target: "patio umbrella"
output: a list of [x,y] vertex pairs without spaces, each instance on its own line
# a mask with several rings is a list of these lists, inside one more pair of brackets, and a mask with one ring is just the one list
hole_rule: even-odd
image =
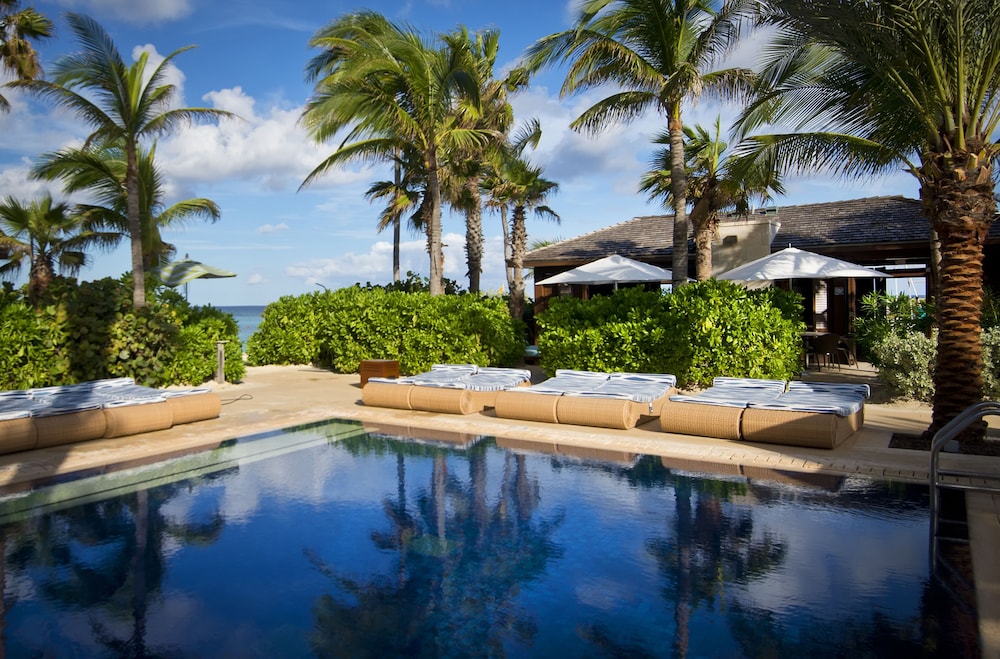
[[669,270],[621,256],[616,254],[588,263],[537,282],[540,285],[569,284],[591,285],[610,284],[657,282],[668,283],[672,281],[672,274]]
[[183,259],[162,265],[157,273],[163,284],[169,287],[174,288],[198,278],[224,278],[235,277],[236,273],[231,272],[188,259]]
[[890,276],[885,273],[842,260],[789,247],[718,275],[717,279],[740,281],[769,281],[787,279],[826,279],[843,277],[852,278],[882,278]]

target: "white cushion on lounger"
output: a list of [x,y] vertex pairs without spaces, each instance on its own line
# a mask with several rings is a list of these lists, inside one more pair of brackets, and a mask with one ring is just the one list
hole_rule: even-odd
[[798,381],[794,381],[789,384],[788,391],[802,391],[823,392],[847,394],[859,395],[867,399],[870,395],[870,386],[865,384],[804,382]]
[[772,384],[762,386],[749,385],[743,386],[734,382],[727,382],[720,385],[714,385],[708,389],[692,395],[670,395],[670,400],[676,402],[686,402],[731,407],[745,408],[752,402],[767,402],[777,399],[784,389],[780,389],[773,385],[774,381],[770,381]]
[[642,403],[650,403],[668,394],[676,382],[676,378],[672,375],[656,376],[647,377],[640,374],[613,374],[608,380],[600,384],[596,389],[584,391],[566,392],[566,395],[588,396],[610,398],[623,398]]
[[780,410],[802,412],[831,413],[845,417],[860,411],[863,405],[863,400],[859,398],[850,398],[834,394],[818,394],[794,393],[784,395],[773,401],[765,402],[750,402],[749,407],[757,409]]

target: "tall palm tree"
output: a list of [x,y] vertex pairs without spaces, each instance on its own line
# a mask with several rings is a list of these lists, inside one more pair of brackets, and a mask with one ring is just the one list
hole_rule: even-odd
[[[38,55],[31,42],[51,37],[55,31],[52,21],[32,8],[20,8],[20,0],[0,0],[0,65],[5,73],[18,80],[28,80],[40,77],[42,70]],[[9,102],[0,94],[0,111],[9,111]]]
[[0,277],[18,273],[24,261],[30,262],[28,297],[34,304],[47,289],[57,270],[71,276],[75,275],[87,262],[86,249],[94,246],[108,248],[117,243],[117,234],[94,230],[91,223],[81,215],[71,212],[71,207],[66,203],[54,204],[50,195],[45,195],[26,204],[8,195],[0,205],[0,252],[7,261],[0,268]]
[[707,94],[723,100],[739,98],[749,91],[753,72],[743,67],[709,70],[737,42],[742,22],[755,2],[751,0],[733,0],[721,5],[710,0],[584,0],[575,27],[541,39],[528,49],[528,66],[533,70],[557,61],[571,62],[561,92],[565,95],[596,88],[615,87],[619,90],[590,107],[570,125],[575,129],[596,133],[617,121],[630,122],[652,108],[665,115],[670,138],[670,167],[674,216],[672,267],[675,287],[686,283],[688,271],[687,244],[688,229],[682,105]]
[[[128,235],[128,209],[125,181],[127,158],[124,148],[112,145],[97,149],[66,149],[42,155],[32,170],[32,176],[48,180],[62,179],[65,193],[90,192],[95,198],[94,203],[78,205],[77,209],[99,225],[117,230],[123,235]],[[173,256],[177,249],[162,239],[161,228],[180,226],[190,220],[198,218],[214,222],[221,218],[221,210],[214,201],[202,197],[183,200],[169,206],[165,205],[163,176],[155,164],[155,145],[148,149],[140,146],[137,157],[139,185],[139,201],[143,264],[144,270],[154,269]]]
[[[713,134],[699,124],[694,127],[685,127],[685,158],[687,162],[687,194],[691,210],[689,218],[694,229],[696,253],[696,279],[703,281],[712,278],[712,242],[717,232],[720,212],[730,211],[746,216],[755,201],[764,201],[774,194],[784,194],[780,175],[769,162],[762,160],[749,160],[736,157],[722,138],[721,129],[721,118],[717,118]],[[665,206],[672,203],[672,186],[670,164],[669,134],[663,131],[654,141],[665,146],[654,153],[651,170],[645,173],[640,182],[640,190],[647,193],[651,199],[663,199]]]
[[95,20],[83,15],[67,13],[67,20],[83,48],[81,52],[63,57],[54,64],[52,82],[36,80],[16,83],[73,111],[94,129],[83,147],[117,146],[124,150],[126,163],[125,178],[128,226],[131,244],[134,308],[145,307],[145,279],[143,261],[143,241],[140,206],[139,147],[143,140],[169,131],[181,123],[204,117],[230,117],[232,113],[210,108],[176,108],[171,106],[176,93],[176,86],[165,82],[166,70],[176,56],[192,47],[181,48],[171,53],[154,69],[148,70],[148,53],[143,52],[132,65],[126,65],[109,35]]
[[[995,140],[1000,119],[1000,5],[994,0],[929,0],[901,3],[890,0],[773,0],[767,18],[778,30],[762,74],[766,86],[741,120],[747,134],[767,124],[793,126],[791,132],[748,139],[745,150],[799,171],[821,168],[856,179],[903,169],[918,179],[924,211],[940,242],[939,331],[932,422],[927,432],[933,432],[982,397],[981,319],[983,243],[995,216],[994,177],[1000,146]],[[976,441],[982,433],[973,431],[964,441]]]
[[525,288],[523,273],[524,256],[527,250],[527,240],[526,217],[529,212],[558,222],[560,218],[550,207],[544,204],[547,197],[558,189],[558,184],[543,177],[541,168],[533,166],[520,156],[508,160],[503,169],[503,176],[507,185],[506,196],[512,208],[511,229],[511,259],[508,265],[512,273],[509,308],[512,318],[521,319],[523,315]]
[[412,31],[391,22],[375,12],[361,11],[344,15],[316,32],[309,44],[323,50],[307,66],[307,77],[317,82],[301,118],[313,140],[323,143],[343,129],[350,127],[339,148],[315,168],[303,183],[303,187],[336,165],[355,160],[388,161],[396,149],[411,149],[419,154],[426,179],[427,222],[425,226],[430,263],[430,294],[443,294],[443,249],[441,237],[441,192],[440,173],[443,159],[451,148],[472,148],[488,139],[485,131],[466,127],[453,112],[459,97],[467,98],[466,112],[478,111],[479,104],[474,65],[467,48],[451,46],[431,47]]
[[479,89],[480,111],[467,112],[460,102],[458,109],[460,119],[471,128],[478,128],[489,132],[489,140],[476,146],[473,150],[456,150],[449,155],[445,191],[451,206],[462,211],[466,218],[466,251],[470,293],[479,293],[483,254],[482,200],[480,183],[487,167],[502,157],[501,151],[513,123],[513,110],[509,100],[510,96],[528,85],[527,75],[524,69],[516,68],[500,79],[496,79],[494,70],[499,49],[499,32],[492,30],[481,31],[470,35],[466,28],[462,27],[445,36],[446,42],[457,48],[468,48],[475,62],[476,83]]
[[423,232],[424,224],[421,211],[423,195],[426,185],[420,174],[419,156],[409,149],[405,152],[397,147],[393,156],[393,179],[389,181],[378,181],[372,184],[364,194],[370,200],[383,200],[386,204],[379,217],[377,228],[379,233],[391,227],[393,231],[393,282],[400,282],[400,248],[402,217],[405,213],[412,212],[409,221],[409,226],[413,231]]

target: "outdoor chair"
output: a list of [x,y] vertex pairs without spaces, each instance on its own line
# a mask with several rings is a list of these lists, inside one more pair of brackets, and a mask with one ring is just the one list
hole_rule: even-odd
[[665,432],[735,440],[741,439],[740,424],[743,412],[752,401],[769,401],[777,399],[786,389],[786,381],[763,379],[716,377],[711,387],[692,395],[672,395],[662,407],[660,415],[661,429]]
[[787,391],[773,401],[759,401],[750,403],[741,418],[741,434],[746,441],[759,442],[829,449],[834,448],[859,429],[864,423],[864,402],[870,394],[869,385],[822,383],[791,382]]
[[362,389],[362,402],[369,406],[459,414],[471,414],[493,406],[498,392],[512,388],[526,385],[530,382],[531,372],[525,369],[482,367],[474,365],[459,365],[439,364],[432,366],[432,371],[400,378],[370,378]]
[[498,393],[493,410],[498,417],[522,420],[621,429],[633,428],[642,416],[659,416],[662,405],[669,395],[675,392],[676,377],[669,374],[612,373],[566,370],[556,370],[556,376],[537,385]]
[[809,358],[811,355],[818,369],[821,370],[823,362],[828,367],[835,362],[839,365],[837,358],[839,346],[841,340],[839,335],[832,333],[827,333],[811,339],[809,343],[809,347],[806,359],[807,368],[809,363]]

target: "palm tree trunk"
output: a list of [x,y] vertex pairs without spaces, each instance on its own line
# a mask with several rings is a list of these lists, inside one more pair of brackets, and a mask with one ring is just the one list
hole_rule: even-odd
[[712,214],[708,209],[709,201],[707,197],[702,197],[695,205],[690,215],[690,221],[694,229],[694,233],[696,252],[696,280],[705,281],[712,277],[712,241],[715,230]]
[[[935,432],[969,406],[981,401],[983,395],[981,325],[982,303],[983,247],[995,209],[991,167],[981,167],[967,172],[948,166],[942,158],[923,170],[939,171],[944,175],[925,177],[920,195],[941,243],[939,318],[936,365],[933,378],[935,388],[932,421],[927,434]],[[984,427],[976,425],[960,439],[964,447],[984,439]],[[966,163],[966,158],[956,157],[951,162]]]
[[430,264],[429,268],[430,272],[429,291],[432,296],[443,295],[443,273],[444,261],[441,230],[441,193],[436,160],[436,154],[432,153],[427,157],[428,193],[430,200],[430,211],[426,228]]
[[126,182],[128,224],[130,237],[133,284],[133,306],[137,309],[146,307],[145,290],[145,280],[139,202],[139,183],[136,145],[132,143],[127,146],[127,159]]
[[472,202],[466,213],[466,249],[469,283],[469,292],[478,294],[480,290],[480,283],[482,268],[483,246],[483,235],[481,205],[481,198],[479,190],[479,176],[469,177],[465,185]]
[[527,244],[527,238],[525,216],[526,210],[524,206],[519,205],[514,209],[512,225],[511,247],[512,255],[509,265],[512,271],[511,294],[509,307],[512,319],[518,320],[523,317],[524,293],[523,262]]
[[513,270],[511,266],[512,260],[512,248],[510,232],[510,226],[507,222],[507,209],[506,205],[500,205],[500,211],[503,234],[505,275],[509,292],[513,286]]
[[687,180],[684,160],[683,127],[678,103],[676,110],[672,112],[669,121],[671,170],[671,188],[674,204],[673,250],[672,263],[673,283],[674,289],[687,283],[688,272],[688,255],[687,250],[688,222],[686,210],[687,203],[686,194]]
[[[400,254],[401,232],[401,213],[397,210],[394,215],[393,224],[393,281],[397,283],[400,281]],[[395,150],[396,156],[394,167],[394,182],[396,194],[398,197],[402,179],[401,166],[399,162],[399,148]]]

